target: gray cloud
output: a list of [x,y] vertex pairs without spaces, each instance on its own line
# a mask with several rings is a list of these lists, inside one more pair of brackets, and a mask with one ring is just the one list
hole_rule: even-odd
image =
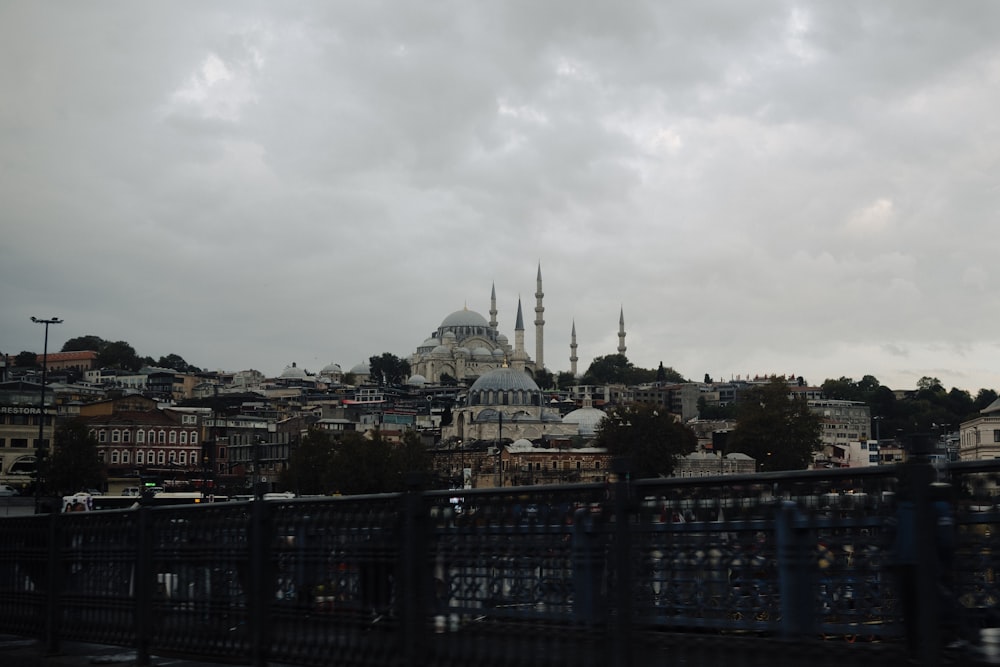
[[141,355],[180,354],[195,365],[277,373],[292,360],[314,370],[333,360],[347,367],[383,350],[406,356],[450,312],[465,306],[486,313],[492,283],[496,283],[501,326],[511,337],[518,296],[531,322],[536,264],[541,261],[546,290],[546,363],[552,370],[568,370],[569,326],[576,320],[582,361],[615,351],[619,307],[625,310],[630,360],[643,367],[669,364],[690,377],[796,372],[810,380],[869,374],[905,388],[926,374],[963,388],[1000,387],[997,324],[988,291],[995,281],[998,127],[994,119],[1000,66],[994,3],[845,3],[813,7],[777,1],[754,7],[721,1],[680,8],[659,3],[508,3],[498,6],[319,3],[176,3],[148,7],[122,2],[43,4],[10,1],[0,8],[0,184],[4,241],[0,249],[0,351],[37,349],[40,336],[29,315],[65,317],[52,341],[88,334],[130,341]]

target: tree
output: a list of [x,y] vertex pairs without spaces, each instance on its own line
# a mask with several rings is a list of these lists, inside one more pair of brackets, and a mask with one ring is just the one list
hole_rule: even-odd
[[978,412],[987,407],[995,401],[997,400],[998,396],[996,391],[989,389],[980,389],[976,396],[973,406],[973,411]]
[[97,442],[90,434],[85,423],[78,420],[66,420],[57,425],[54,435],[52,452],[41,464],[41,474],[45,491],[62,495],[66,495],[91,488],[103,488],[107,475],[104,464],[100,461]]
[[28,351],[21,351],[15,358],[14,365],[18,367],[36,367],[40,366],[37,360],[38,355],[34,352]]
[[93,351],[98,352],[105,346],[105,341],[99,337],[94,335],[88,335],[68,339],[61,348],[61,352],[88,351]]
[[534,379],[539,388],[544,389],[549,389],[555,386],[555,377],[553,373],[544,368],[542,369],[537,369],[534,373]]
[[740,400],[737,412],[737,426],[730,435],[727,446],[727,452],[741,452],[757,460],[758,471],[788,470],[805,469],[812,461],[812,454],[820,448],[821,418],[811,411],[805,399],[791,396],[785,380],[775,378],[765,385],[754,387],[744,393]]
[[191,365],[178,355],[173,353],[166,356],[159,357],[159,360],[152,364],[158,367],[171,369],[183,373],[193,373],[200,372],[201,369]]
[[583,384],[594,384],[598,385],[613,384],[625,384],[633,367],[625,355],[621,354],[610,355],[595,357],[585,374]]
[[132,346],[125,341],[107,342],[98,352],[98,357],[97,362],[100,367],[105,368],[116,368],[136,372],[141,366],[141,360]]
[[333,481],[336,454],[333,441],[328,432],[318,429],[310,429],[290,454],[288,467],[281,473],[281,488],[294,491],[300,495],[324,495],[334,492]]
[[629,458],[635,477],[668,477],[672,475],[677,458],[694,451],[697,445],[697,438],[693,431],[674,419],[673,415],[650,404],[631,404],[613,407],[598,426],[594,445],[606,448],[612,456]]
[[396,385],[401,384],[409,377],[411,370],[409,362],[387,352],[379,356],[372,356],[369,360],[371,381],[379,385]]
[[924,376],[918,381],[916,386],[918,390],[929,390],[937,392],[939,391],[943,391],[943,387],[939,379],[928,376]]
[[577,383],[577,379],[573,373],[566,371],[558,372],[556,383],[557,388],[561,390],[566,390],[573,386]]

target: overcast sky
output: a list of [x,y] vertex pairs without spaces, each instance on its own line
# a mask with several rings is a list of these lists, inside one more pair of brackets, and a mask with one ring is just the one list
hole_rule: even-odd
[[535,275],[540,263],[545,295],[545,365],[554,372],[569,370],[570,327],[576,322],[581,372],[597,356],[616,353],[619,310],[624,309],[628,358],[639,367],[670,366],[692,379],[793,373],[816,385],[830,377],[872,375],[893,388],[912,388],[921,376],[937,376],[946,387],[1000,389],[1000,310],[994,293],[1000,264],[1000,4],[993,2],[610,2],[45,2],[2,0],[0,9],[0,353],[41,352],[44,331],[28,317],[63,317],[50,331],[49,350],[83,334],[129,342],[142,357],[177,354],[200,368],[280,373],[292,361],[313,372],[334,361],[346,369],[383,351],[407,358],[449,313],[467,307],[488,317],[491,284],[497,288],[500,328],[512,341],[517,300],[523,299],[527,351],[534,357]]

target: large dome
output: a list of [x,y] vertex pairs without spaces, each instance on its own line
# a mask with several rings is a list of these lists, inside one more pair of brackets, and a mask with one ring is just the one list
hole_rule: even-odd
[[598,425],[606,416],[605,412],[599,409],[591,407],[583,407],[570,412],[563,417],[562,422],[568,424],[577,424],[580,435],[586,437],[594,436]]
[[503,367],[491,371],[478,378],[470,388],[470,392],[485,391],[497,391],[518,390],[536,392],[541,391],[529,374],[523,371],[508,367]]
[[482,315],[474,311],[466,309],[456,311],[447,316],[441,323],[442,328],[467,326],[480,327],[489,327],[488,322]]

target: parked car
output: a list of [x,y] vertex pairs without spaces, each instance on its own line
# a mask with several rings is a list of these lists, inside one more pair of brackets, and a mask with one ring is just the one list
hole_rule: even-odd
[[5,484],[0,484],[0,497],[9,497],[16,496],[20,495],[19,491],[15,488],[9,485]]
[[140,491],[139,487],[125,487],[121,492],[121,496],[130,496],[135,497],[140,496]]

